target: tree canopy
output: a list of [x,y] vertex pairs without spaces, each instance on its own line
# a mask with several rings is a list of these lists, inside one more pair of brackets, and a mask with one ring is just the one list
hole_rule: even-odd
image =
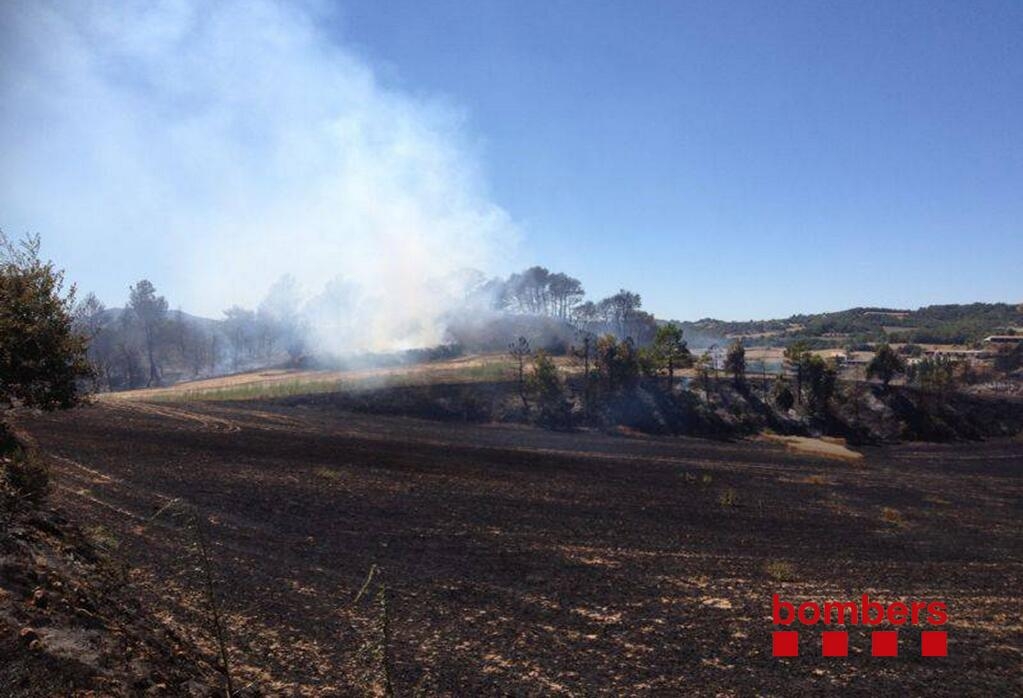
[[906,373],[906,364],[896,351],[895,351],[886,343],[879,346],[874,356],[866,366],[866,378],[879,378],[886,388],[896,375]]

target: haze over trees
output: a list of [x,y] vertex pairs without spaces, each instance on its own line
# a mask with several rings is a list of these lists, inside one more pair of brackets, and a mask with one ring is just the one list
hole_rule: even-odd
[[196,317],[179,310],[170,310],[168,301],[150,280],[143,279],[129,287],[124,308],[108,308],[93,294],[86,295],[74,308],[75,328],[88,338],[88,359],[95,372],[93,388],[97,390],[151,387],[179,380],[213,375],[277,363],[298,364],[307,352],[307,326],[302,314],[302,304],[294,277],[283,277],[272,285],[266,297],[256,311],[235,305],[226,309],[221,320]]
[[[975,379],[967,362],[927,353],[917,345],[904,345],[897,350],[881,342],[867,368],[867,377],[878,379],[885,388],[839,384],[836,359],[822,357],[811,341],[797,339],[786,346],[784,374],[768,380],[765,371],[760,395],[774,399],[756,401],[748,388],[745,337],[733,337],[724,351],[721,337],[694,360],[683,323],[660,322],[642,309],[641,295],[624,289],[596,302],[586,300],[580,283],[567,275],[536,266],[502,280],[466,272],[464,306],[454,312],[487,317],[515,364],[514,388],[508,386],[516,417],[558,430],[582,423],[603,428],[619,425],[657,431],[708,434],[746,433],[772,423],[798,430],[808,424],[833,425],[846,420],[852,434],[871,430],[859,420],[872,409],[864,395],[903,401],[913,390],[920,417],[908,427],[926,433],[945,434],[956,418],[943,412],[959,385]],[[352,313],[353,287],[340,279],[306,302],[295,279],[287,276],[278,279],[255,309],[232,305],[220,319],[203,319],[175,310],[152,282],[143,278],[128,288],[124,308],[108,308],[91,293],[75,305],[73,293],[62,293],[62,274],[38,259],[38,238],[16,247],[5,240],[2,318],[0,404],[72,405],[82,389],[119,389],[166,384],[189,378],[274,366],[337,366],[311,343],[310,321],[331,321],[335,331],[355,331],[364,318]],[[491,414],[501,389],[499,380],[485,399],[465,398],[465,419]],[[1002,345],[991,369],[1007,376],[1018,370],[1023,350]],[[405,356],[412,361],[428,356],[454,356],[464,351],[494,351],[483,345],[451,345]],[[49,381],[46,394],[33,392],[46,382],[17,376],[19,371],[45,371]],[[39,330],[40,344],[11,349],[17,337]],[[889,384],[904,372],[908,387],[889,391]],[[695,368],[679,385],[678,370]],[[554,328],[552,335],[537,334],[537,328]],[[15,355],[24,360],[18,367],[9,360]],[[64,355],[63,364],[45,357]],[[9,312],[23,304],[30,312]],[[731,380],[718,379],[723,369]]]
[[[523,409],[530,410],[530,398],[554,393],[529,387],[527,366],[548,368],[535,354],[541,350],[553,356],[572,354],[582,358],[584,400],[588,412],[594,388],[602,396],[629,390],[645,378],[662,378],[669,392],[674,391],[677,370],[696,367],[695,376],[708,401],[720,370],[727,371],[737,389],[746,385],[746,347],[759,341],[756,334],[735,336],[727,338],[705,334],[709,329],[756,330],[785,340],[784,368],[793,381],[775,389],[775,397],[823,415],[836,393],[838,366],[814,353],[827,338],[801,336],[807,326],[823,330],[861,329],[889,321],[897,326],[927,318],[979,327],[995,319],[1006,322],[1004,332],[1013,332],[1011,323],[1023,319],[1018,307],[1005,304],[976,304],[977,315],[945,305],[912,312],[863,309],[811,316],[794,316],[788,329],[781,330],[777,321],[723,324],[708,320],[691,323],[666,322],[643,310],[641,294],[625,289],[598,300],[587,300],[581,281],[566,273],[535,265],[501,280],[468,268],[455,276],[447,288],[461,289],[462,300],[448,313],[449,331],[444,343],[409,357],[504,350],[514,337],[526,343],[512,348]],[[72,308],[74,334],[85,338],[91,390],[130,389],[271,366],[336,366],[348,359],[327,353],[316,340],[325,322],[334,336],[366,333],[359,324],[375,321],[359,313],[357,289],[341,278],[333,280],[319,295],[305,296],[295,278],[287,274],[274,281],[256,308],[231,306],[217,319],[200,318],[175,309],[151,280],[142,279],[128,287],[123,307],[109,307],[90,293]],[[953,383],[972,379],[959,364],[950,366],[933,357],[922,357],[919,345],[902,345],[898,351],[882,341],[866,372],[885,386],[904,373],[908,384],[946,392]],[[1021,350],[1005,346],[992,364],[1003,376],[1019,369]],[[450,329],[467,318],[483,318],[486,332],[456,332]],[[690,344],[711,350],[694,360]],[[764,370],[762,394],[770,388]],[[909,367],[902,354],[913,358]]]
[[130,288],[128,305],[125,322],[134,326],[141,334],[148,366],[148,381],[146,386],[159,385],[161,378],[160,368],[157,359],[158,343],[167,319],[168,304],[164,296],[157,296],[155,288],[150,281],[143,279]]

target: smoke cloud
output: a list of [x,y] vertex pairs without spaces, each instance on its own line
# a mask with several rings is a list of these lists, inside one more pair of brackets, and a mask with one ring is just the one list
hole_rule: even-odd
[[[277,277],[290,272],[298,279],[323,349],[338,353],[393,350],[436,343],[443,338],[443,315],[464,297],[462,268],[487,268],[506,257],[518,234],[507,213],[488,199],[472,142],[467,139],[464,114],[442,101],[414,97],[382,86],[366,62],[323,32],[314,10],[261,1],[213,3],[169,0],[155,3],[6,3],[0,11],[0,100],[0,202],[15,219],[74,248],[74,260],[102,260],[104,272],[125,287],[139,277],[151,276],[172,301],[190,311],[216,317],[233,303],[254,308]],[[90,280],[72,266],[69,274]]]

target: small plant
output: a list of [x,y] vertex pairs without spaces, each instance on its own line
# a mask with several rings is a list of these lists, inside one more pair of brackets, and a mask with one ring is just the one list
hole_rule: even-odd
[[339,481],[343,478],[340,472],[325,467],[321,467],[316,470],[316,475],[325,479],[332,481]]
[[718,498],[718,502],[721,506],[730,508],[738,506],[739,498],[737,491],[733,487],[728,487],[719,493]]
[[765,573],[772,579],[778,581],[792,581],[795,577],[795,570],[792,564],[785,561],[777,560],[772,560],[765,563],[764,568]]
[[51,489],[49,471],[44,461],[33,451],[19,446],[8,453],[0,456],[0,486],[5,494],[5,499],[10,499],[13,508],[16,503],[39,505],[46,497]]
[[683,471],[680,475],[686,484],[698,484],[703,487],[709,486],[713,481],[712,475],[708,473],[695,473],[687,471]]
[[377,591],[374,597],[378,612],[374,625],[375,637],[368,641],[366,648],[377,668],[377,682],[382,693],[387,698],[393,696],[391,647],[392,643],[390,611],[388,601],[388,589],[380,568],[374,563],[370,568],[367,577],[352,603],[357,604],[364,596],[368,596],[372,587],[376,586]]
[[212,557],[204,529],[206,522],[205,516],[196,508],[193,515],[193,529],[196,548],[199,558],[207,599],[209,605],[211,626],[217,645],[225,681],[225,693],[228,698],[232,698],[234,691],[227,641],[227,629],[224,621],[216,591]]
[[120,541],[116,536],[102,525],[96,525],[85,528],[85,532],[94,543],[105,550],[112,551],[120,547]]
[[165,512],[177,510],[188,517],[193,536],[194,549],[198,558],[198,568],[201,573],[206,599],[209,605],[211,630],[217,645],[221,665],[219,669],[223,672],[225,682],[224,691],[226,698],[231,698],[235,695],[230,658],[228,650],[226,625],[216,591],[213,556],[205,532],[206,518],[197,507],[188,505],[176,498],[168,501],[147,520],[144,526],[148,527]]
[[900,527],[905,526],[905,521],[901,513],[897,509],[890,507],[884,507],[882,510],[881,517],[883,521],[889,524]]

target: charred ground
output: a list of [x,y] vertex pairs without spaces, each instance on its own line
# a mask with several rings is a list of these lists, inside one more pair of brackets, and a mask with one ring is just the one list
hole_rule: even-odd
[[[256,691],[348,696],[382,689],[385,663],[397,693],[517,694],[810,692],[839,686],[859,692],[921,690],[952,695],[1018,692],[1023,578],[1021,441],[1005,439],[961,445],[907,445],[865,448],[860,459],[827,458],[758,440],[719,442],[684,438],[548,432],[516,425],[484,425],[362,413],[294,400],[290,402],[176,403],[110,402],[68,413],[22,418],[57,470],[56,504],[71,516],[110,532],[132,570],[131,583],[147,608],[213,656],[205,605],[189,551],[189,530],[170,512],[144,522],[175,500],[197,507],[208,517],[237,681]],[[853,629],[851,658],[840,660],[816,657],[815,633],[803,633],[805,657],[777,660],[770,653],[770,596],[775,592],[795,600],[855,597],[864,591],[890,601],[901,597],[944,599],[950,606],[950,657],[920,659],[917,630],[904,630],[900,658],[871,659],[866,635]],[[374,588],[387,584],[387,643],[383,642],[379,596],[356,596],[375,564]]]

